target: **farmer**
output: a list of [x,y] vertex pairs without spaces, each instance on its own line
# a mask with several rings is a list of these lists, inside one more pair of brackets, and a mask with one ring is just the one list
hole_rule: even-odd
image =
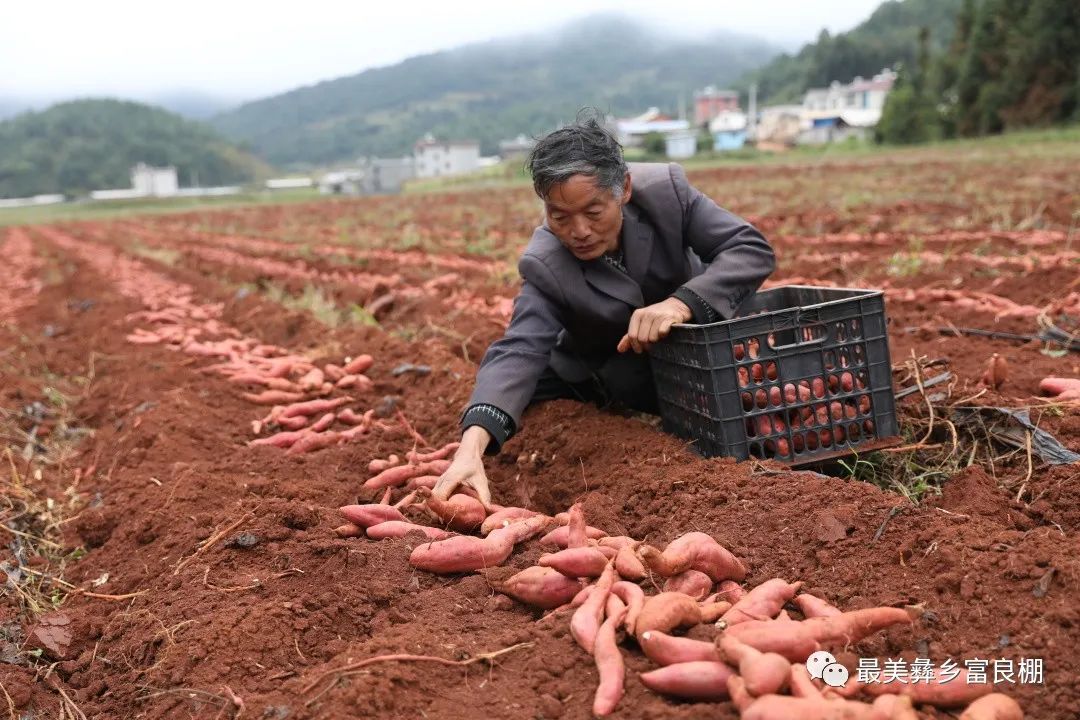
[[518,265],[523,282],[505,335],[490,346],[480,365],[471,399],[462,417],[463,438],[449,469],[439,480],[434,493],[445,498],[461,485],[471,486],[486,505],[491,500],[482,457],[494,454],[520,428],[523,411],[532,403],[564,397],[652,413],[657,412],[657,398],[645,349],[667,335],[674,323],[709,323],[732,317],[743,300],[752,295],[775,266],[773,251],[762,234],[690,185],[682,168],[675,164],[626,164],[616,137],[591,115],[584,113],[572,124],[541,138],[527,161],[536,193],[544,203],[544,223],[536,229]]

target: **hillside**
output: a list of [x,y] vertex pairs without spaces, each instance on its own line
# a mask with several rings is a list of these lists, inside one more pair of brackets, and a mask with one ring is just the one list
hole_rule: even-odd
[[495,153],[498,141],[522,133],[541,133],[572,117],[579,106],[594,105],[618,114],[635,114],[654,104],[674,112],[681,92],[688,106],[694,89],[710,84],[725,85],[774,56],[778,50],[763,40],[721,33],[697,41],[665,36],[619,16],[598,14],[548,34],[493,41],[411,58],[392,66],[370,70],[250,103],[211,119],[211,123],[229,138],[244,142],[265,159],[276,164],[328,163],[367,154],[398,155],[411,151],[412,144],[427,131],[445,137],[479,139],[484,153]]
[[25,113],[0,123],[0,197],[15,197],[58,192],[77,194],[93,189],[130,187],[129,168],[137,162],[177,166],[181,186],[197,183],[206,186],[244,181],[265,170],[266,165],[222,138],[207,126],[150,106],[117,100],[82,100],[58,104],[44,111]]
[[848,32],[831,35],[823,29],[816,42],[807,44],[795,55],[783,54],[762,67],[746,74],[736,86],[744,91],[755,81],[758,85],[759,100],[764,103],[798,102],[807,88],[827,86],[832,80],[847,82],[857,75],[868,77],[899,62],[914,64],[917,51],[919,28],[929,28],[931,49],[944,48],[950,41],[962,0],[889,0],[879,6],[869,18]]

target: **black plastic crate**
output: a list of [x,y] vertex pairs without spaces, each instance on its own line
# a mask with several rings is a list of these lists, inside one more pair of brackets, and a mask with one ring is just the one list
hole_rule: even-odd
[[737,318],[707,325],[675,325],[666,339],[653,345],[649,352],[664,430],[692,441],[702,455],[767,458],[796,465],[847,455],[887,444],[898,435],[883,295],[881,291],[791,285],[761,291],[745,302]]

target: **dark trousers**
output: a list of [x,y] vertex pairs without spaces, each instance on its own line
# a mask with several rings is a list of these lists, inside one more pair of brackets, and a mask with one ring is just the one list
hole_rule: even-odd
[[574,399],[583,402],[592,402],[603,408],[618,410],[632,410],[658,415],[658,406],[655,386],[647,356],[629,352],[613,355],[588,379],[582,382],[572,383],[563,379],[550,367],[546,368],[538,381],[530,405],[549,400],[560,399]]

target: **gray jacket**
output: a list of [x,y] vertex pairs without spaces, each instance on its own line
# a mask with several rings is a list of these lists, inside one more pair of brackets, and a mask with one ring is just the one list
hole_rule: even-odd
[[522,414],[532,398],[538,379],[548,366],[567,382],[581,382],[615,352],[617,343],[627,331],[632,311],[676,295],[695,311],[694,322],[731,318],[740,304],[757,289],[775,267],[774,252],[761,234],[745,221],[723,209],[688,183],[684,170],[677,164],[629,163],[633,193],[625,208],[620,241],[627,273],[600,259],[585,262],[574,257],[544,224],[536,229],[518,265],[523,282],[506,334],[490,346],[481,362],[469,406],[490,405],[507,413],[519,428]]

